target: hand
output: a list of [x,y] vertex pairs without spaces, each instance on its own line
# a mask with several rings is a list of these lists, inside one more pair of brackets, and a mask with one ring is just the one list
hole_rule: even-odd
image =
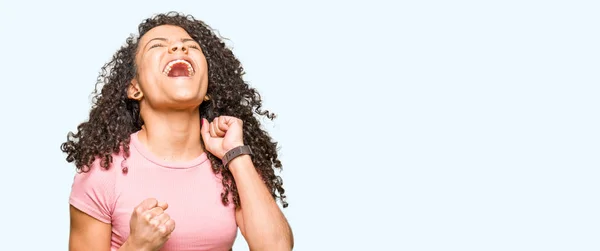
[[216,118],[211,122],[203,118],[201,130],[202,137],[206,150],[208,151],[220,159],[230,150],[238,146],[243,146],[243,121],[237,118],[228,116],[221,116]]
[[152,251],[159,250],[169,238],[175,227],[175,222],[171,219],[169,215],[164,212],[168,207],[167,203],[159,202],[155,199],[146,199],[135,208],[130,219],[130,235],[127,240],[128,244],[135,248],[137,250],[145,250]]

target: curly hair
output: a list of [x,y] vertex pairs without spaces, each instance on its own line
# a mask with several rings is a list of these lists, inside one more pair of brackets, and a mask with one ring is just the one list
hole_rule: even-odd
[[[109,169],[112,163],[112,154],[122,153],[125,158],[129,156],[130,135],[141,129],[144,122],[140,114],[139,102],[128,98],[127,89],[136,74],[135,56],[137,51],[139,39],[152,28],[163,25],[172,25],[181,27],[200,45],[208,64],[208,85],[207,94],[210,98],[210,102],[203,102],[199,108],[200,115],[210,121],[219,116],[224,115],[237,117],[243,121],[243,133],[244,143],[253,149],[253,164],[275,200],[279,199],[284,208],[288,206],[281,177],[275,174],[275,169],[281,169],[282,165],[278,157],[277,144],[261,126],[257,117],[266,117],[272,121],[276,115],[262,108],[261,96],[243,80],[244,70],[239,61],[218,35],[207,24],[189,15],[173,12],[155,15],[145,20],[138,27],[138,36],[132,35],[127,38],[125,43],[101,69],[93,92],[92,105],[88,120],[78,125],[76,133],[68,132],[67,141],[61,144],[61,150],[67,154],[66,161],[74,163],[78,172],[88,172],[93,162],[99,159],[101,168]],[[207,152],[214,173],[222,175],[223,192],[221,194],[223,204],[228,206],[230,194],[236,209],[241,205],[235,181],[230,171],[224,167],[220,159]]]

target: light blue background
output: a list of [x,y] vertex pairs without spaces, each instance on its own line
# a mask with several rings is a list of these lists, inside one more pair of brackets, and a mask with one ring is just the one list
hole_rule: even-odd
[[[3,250],[67,250],[69,226],[68,199],[74,169],[59,149],[68,131],[88,117],[90,95],[100,68],[136,29],[139,22],[150,15],[171,10],[183,11],[207,22],[227,37],[248,73],[246,80],[262,93],[265,107],[279,114],[277,121],[265,125],[280,144],[284,183],[291,207],[284,210],[294,230],[297,250],[600,250],[599,156],[600,146],[599,93],[600,46],[598,1],[427,1],[299,2],[136,1],[97,1],[91,4],[83,1],[0,1],[0,103],[1,169],[0,182]],[[233,250],[248,250],[240,234]]]

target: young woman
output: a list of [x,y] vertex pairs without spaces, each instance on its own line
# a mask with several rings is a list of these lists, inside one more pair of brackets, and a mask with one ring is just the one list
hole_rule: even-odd
[[74,163],[78,171],[75,177],[70,198],[71,231],[69,245],[71,250],[99,251],[116,250],[231,250],[238,227],[252,250],[291,250],[293,246],[292,232],[275,200],[279,200],[287,207],[281,178],[273,171],[281,167],[275,143],[261,126],[257,117],[262,116],[273,119],[275,115],[261,109],[260,95],[243,81],[244,71],[239,61],[207,25],[191,16],[177,13],[165,13],[145,20],[139,26],[139,37],[129,37],[124,45],[102,69],[98,82],[103,87],[96,94],[88,121],[79,125],[76,133],[69,133],[68,140],[60,146],[69,161]]

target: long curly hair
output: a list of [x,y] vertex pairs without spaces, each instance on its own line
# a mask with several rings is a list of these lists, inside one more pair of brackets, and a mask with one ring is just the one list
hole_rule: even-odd
[[[239,61],[218,35],[206,24],[190,15],[174,12],[168,12],[145,19],[138,27],[138,36],[132,35],[126,39],[126,43],[113,55],[112,59],[101,68],[93,94],[92,105],[88,120],[78,125],[76,133],[68,132],[67,141],[61,144],[61,150],[67,154],[66,161],[74,163],[78,172],[88,172],[93,162],[99,159],[101,168],[109,169],[112,164],[112,154],[122,153],[125,157],[129,156],[130,135],[141,129],[144,123],[140,113],[139,102],[128,98],[127,89],[136,74],[135,57],[137,51],[139,39],[152,28],[163,25],[173,25],[181,27],[195,40],[199,43],[208,63],[208,85],[207,94],[210,98],[210,102],[203,102],[199,108],[200,115],[210,121],[219,116],[224,115],[237,117],[243,121],[244,143],[252,148],[254,165],[273,197],[281,202],[284,208],[288,206],[281,177],[275,174],[275,169],[281,169],[282,165],[278,157],[277,144],[262,127],[257,117],[266,117],[272,121],[276,115],[262,108],[261,96],[243,80],[244,70]],[[228,206],[230,194],[236,208],[241,205],[235,181],[230,171],[223,166],[221,160],[207,152],[214,173],[222,175],[223,192],[221,194],[223,204]]]

